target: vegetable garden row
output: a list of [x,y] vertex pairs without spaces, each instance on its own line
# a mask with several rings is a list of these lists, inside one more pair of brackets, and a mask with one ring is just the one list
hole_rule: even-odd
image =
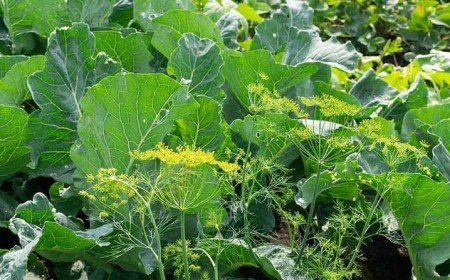
[[[0,0],[0,275],[0,279],[282,279],[450,279],[450,4],[445,1],[399,0],[285,0]],[[379,262],[369,259],[378,247]]]

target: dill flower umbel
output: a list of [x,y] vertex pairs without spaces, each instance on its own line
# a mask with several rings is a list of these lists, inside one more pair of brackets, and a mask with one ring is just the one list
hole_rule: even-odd
[[414,158],[418,164],[420,158],[427,154],[424,147],[418,148],[408,143],[404,143],[399,140],[398,137],[389,133],[388,128],[384,127],[378,119],[363,120],[355,129],[355,131],[359,132],[370,141],[369,149],[373,151],[378,150],[379,153],[390,167],[395,167]]
[[176,148],[176,150],[169,149],[164,143],[159,143],[155,149],[142,152],[140,151],[134,151],[130,154],[134,157],[140,160],[150,160],[157,159],[165,164],[170,165],[177,165],[179,164],[188,167],[195,167],[204,164],[214,165],[217,166],[227,173],[237,171],[240,169],[239,165],[232,163],[217,160],[214,155],[214,152],[204,151],[198,148],[190,146],[181,146]]
[[327,94],[324,94],[320,96],[314,96],[310,98],[301,97],[301,101],[305,106],[310,107],[314,106],[318,107],[320,112],[326,117],[341,116],[348,116],[352,117],[356,115],[361,111],[362,107],[357,105],[350,104]]
[[[295,102],[288,98],[281,96],[278,91],[270,91],[267,87],[260,83],[254,84],[252,83],[247,86],[248,91],[253,100],[251,105],[249,107],[250,111],[254,113],[266,112],[283,113],[290,113],[294,114],[298,118],[307,118],[308,114],[304,111],[300,109],[298,105]],[[260,77],[264,80],[268,77],[261,73],[260,72]]]

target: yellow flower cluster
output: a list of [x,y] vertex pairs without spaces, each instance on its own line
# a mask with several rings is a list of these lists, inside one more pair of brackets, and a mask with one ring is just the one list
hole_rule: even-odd
[[333,136],[327,139],[327,144],[331,147],[339,149],[351,149],[355,147],[355,145],[352,140],[346,137],[338,136]]
[[254,113],[264,112],[287,113],[292,113],[298,118],[307,118],[308,114],[299,108],[299,107],[295,102],[290,99],[285,97],[281,97],[277,91],[271,91],[266,87],[262,84],[258,83],[259,84],[249,84],[247,87],[248,92],[256,97],[257,100],[254,101],[252,105],[249,106],[250,111]]
[[129,176],[124,174],[117,174],[117,170],[113,168],[103,168],[95,175],[90,174],[87,177],[88,182],[95,184],[87,190],[83,190],[78,193],[81,197],[88,199],[92,202],[99,203],[99,205],[107,205],[108,211],[106,211],[106,208],[99,212],[99,218],[103,219],[109,216],[109,210],[116,210],[128,204],[128,198],[136,195],[136,190],[130,186],[138,183],[139,179],[133,176]]
[[225,172],[232,172],[236,171],[240,169],[239,165],[215,159],[214,152],[206,151],[190,146],[183,146],[177,147],[175,151],[169,148],[165,145],[163,143],[159,143],[155,149],[142,152],[140,151],[134,151],[130,154],[134,157],[140,160],[150,160],[157,159],[165,164],[172,165],[182,164],[181,165],[189,167],[193,167],[198,166],[204,164],[216,165],[221,168]]
[[297,138],[302,141],[310,138],[314,136],[314,134],[312,130],[308,128],[294,128],[290,130],[290,135],[291,135],[296,138]]
[[361,106],[350,104],[327,94],[324,94],[320,96],[314,96],[310,98],[301,97],[301,101],[305,106],[309,107],[314,106],[318,107],[320,111],[323,115],[327,117],[338,116],[354,116],[358,114],[361,110]]
[[[417,148],[408,143],[404,143],[399,140],[397,136],[389,136],[383,132],[383,128],[380,122],[375,119],[372,119],[363,121],[354,129],[372,141],[370,148],[375,149],[377,145],[381,145],[381,152],[384,157],[390,161],[394,165],[401,163],[414,158],[418,159],[419,158],[426,154],[425,150]],[[423,146],[427,143],[422,143]]]

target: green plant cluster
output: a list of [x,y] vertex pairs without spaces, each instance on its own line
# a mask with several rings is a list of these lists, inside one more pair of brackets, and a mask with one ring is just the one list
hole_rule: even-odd
[[449,5],[438,1],[328,1],[133,0],[0,0],[1,15],[0,36],[0,231],[17,237],[9,248],[0,248],[0,279],[18,280],[30,277],[45,279],[244,279],[243,269],[251,267],[268,279],[352,279],[362,276],[363,247],[379,235],[407,248],[416,279],[450,279],[450,98]]
[[405,0],[396,1],[376,0],[366,1],[328,0],[310,0],[310,5],[316,9],[315,20],[321,30],[329,36],[335,36],[339,38],[350,40],[356,45],[360,46],[362,52],[366,54],[380,53],[385,54],[390,54],[404,51],[407,59],[419,54],[426,54],[432,49],[449,50],[450,4],[445,1],[427,1]]

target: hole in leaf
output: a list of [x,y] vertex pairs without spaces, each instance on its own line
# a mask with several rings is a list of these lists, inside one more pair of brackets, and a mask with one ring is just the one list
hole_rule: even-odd
[[441,276],[450,276],[450,259],[447,259],[447,260],[440,264],[436,266],[435,271]]

